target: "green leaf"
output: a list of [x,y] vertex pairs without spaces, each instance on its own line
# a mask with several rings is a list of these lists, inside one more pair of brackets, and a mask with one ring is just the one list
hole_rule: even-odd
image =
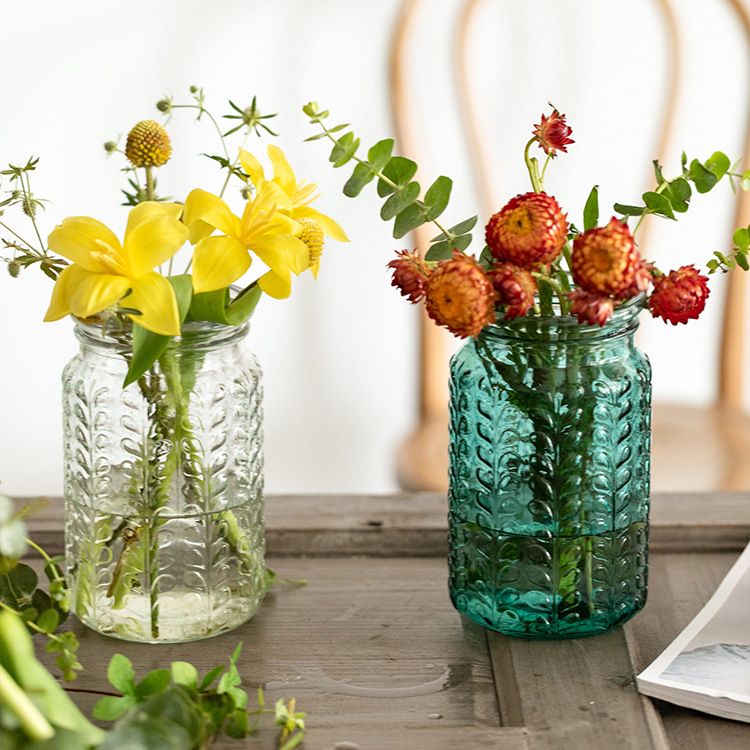
[[18,563],[11,570],[0,576],[0,600],[15,609],[19,607],[23,602],[28,601],[36,588],[38,583],[38,577],[32,568],[22,563]]
[[433,244],[429,249],[425,255],[425,260],[433,262],[450,259],[452,256],[452,244],[445,240]]
[[658,193],[650,191],[643,194],[643,198],[644,202],[648,208],[649,212],[664,216],[668,218],[675,219],[673,211],[669,200],[664,196]]
[[257,284],[252,286],[243,293],[232,300],[226,310],[226,318],[229,325],[239,325],[250,317],[258,303],[262,295],[262,290]]
[[664,189],[662,194],[668,199],[673,210],[682,213],[686,212],[689,207],[689,203],[692,193],[689,182],[686,179],[679,177],[669,183]]
[[645,209],[642,207],[638,207],[630,205],[615,203],[613,207],[616,212],[621,214],[625,216],[639,216],[643,214]]
[[111,721],[119,718],[130,709],[138,704],[138,698],[133,695],[129,694],[122,696],[106,696],[102,698],[96,703],[92,712],[93,718],[100,720]]
[[434,221],[445,209],[449,201],[452,187],[452,180],[444,176],[439,176],[426,192],[423,201],[426,207],[426,211],[425,216],[427,221]]
[[357,151],[360,142],[358,138],[355,139],[353,132],[349,132],[340,137],[335,143],[329,158],[335,168],[341,167],[349,161]]
[[153,695],[164,690],[171,681],[171,671],[165,668],[152,670],[135,686],[135,694],[141,697]]
[[718,151],[713,153],[711,157],[706,161],[704,166],[716,176],[718,182],[729,170],[731,163],[729,158],[723,153]]
[[208,672],[202,681],[198,688],[199,692],[202,692],[208,688],[219,676],[223,672],[225,667],[223,665],[214,668]]
[[396,189],[391,183],[395,185],[405,185],[409,183],[417,172],[417,164],[411,160],[400,156],[394,156],[389,161],[382,171],[383,176],[387,178],[390,182],[380,179],[378,183],[377,190],[379,196],[384,197],[391,194]]
[[599,218],[598,191],[598,186],[594,186],[591,191],[588,197],[584,207],[583,215],[584,231],[591,229],[597,226]]
[[379,172],[387,165],[391,158],[394,144],[394,139],[384,139],[372,146],[368,152],[368,162],[372,171]]
[[738,228],[733,235],[733,242],[742,252],[747,253],[750,249],[750,233],[747,228]]
[[134,695],[135,687],[135,674],[130,660],[122,654],[116,653],[111,658],[107,674],[110,684],[124,694]]
[[54,632],[59,623],[59,616],[56,610],[52,609],[48,609],[39,616],[36,622],[37,626],[44,632],[49,634]]
[[453,247],[457,250],[462,252],[466,250],[469,246],[473,237],[469,234],[465,234],[454,238]]
[[406,185],[398,188],[386,201],[382,207],[380,213],[381,218],[385,221],[390,220],[416,201],[419,195],[420,187],[417,182],[411,182]]
[[198,681],[198,674],[196,669],[191,663],[182,661],[176,661],[171,663],[171,668],[172,678],[176,684],[186,685],[197,689]]
[[425,213],[423,207],[416,203],[412,203],[399,213],[394,224],[393,237],[399,239],[425,222]]
[[698,192],[702,194],[710,191],[717,183],[718,179],[714,173],[697,160],[693,160],[690,165],[687,175],[689,179],[693,181]]
[[653,160],[653,164],[654,168],[655,176],[657,183],[657,187],[663,184],[665,180],[663,176],[661,165],[659,164],[658,160]]
[[348,197],[356,197],[367,184],[372,181],[375,176],[369,164],[359,162],[355,167],[351,176],[344,186],[343,193]]
[[[452,236],[462,235],[472,230],[478,221],[478,217],[474,216],[461,222],[447,230],[448,234]],[[432,239],[433,242],[446,239],[446,233],[442,233]]]
[[750,270],[750,265],[748,262],[748,258],[746,254],[742,252],[735,253],[735,259],[738,265],[745,271]]
[[[164,352],[169,344],[171,337],[155,333],[146,329],[137,323],[133,321],[132,346],[132,356],[123,386],[126,387],[144,375]],[[185,319],[191,306],[192,294],[192,281],[190,275],[183,274],[177,276],[167,277],[174,290],[181,324]]]

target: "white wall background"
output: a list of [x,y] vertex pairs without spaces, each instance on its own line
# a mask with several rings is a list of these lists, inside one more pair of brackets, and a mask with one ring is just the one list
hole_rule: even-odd
[[[379,203],[372,188],[355,201],[340,195],[348,173],[329,167],[325,143],[302,143],[313,131],[300,109],[314,99],[332,111],[331,122],[351,122],[366,147],[394,132],[389,105],[388,54],[401,0],[213,0],[130,0],[126,3],[97,0],[0,0],[0,166],[40,156],[35,193],[52,200],[41,222],[46,233],[66,215],[93,215],[122,233],[127,211],[118,204],[124,182],[118,158],[106,159],[100,144],[125,133],[140,119],[162,119],[153,104],[167,92],[187,102],[189,85],[205,86],[211,111],[224,114],[228,98],[246,107],[255,94],[263,111],[280,113],[272,123],[298,176],[320,184],[322,195],[316,206],[335,217],[347,230],[351,244],[329,243],[318,282],[301,277],[289,301],[265,300],[255,317],[250,339],[266,373],[267,488],[271,492],[395,491],[394,454],[416,418],[416,312],[391,289],[384,264],[410,241],[395,241],[378,217]],[[473,79],[483,101],[490,142],[485,153],[497,177],[497,209],[513,195],[529,189],[521,151],[549,101],[568,115],[576,143],[549,170],[545,184],[579,225],[583,202],[593,184],[600,184],[603,220],[613,202],[636,202],[648,183],[657,138],[651,133],[666,93],[664,20],[656,0],[609,2],[598,0],[484,0],[473,28]],[[61,492],[60,372],[75,350],[71,321],[42,323],[52,284],[35,271],[15,280],[0,271],[0,481],[6,494],[49,494]],[[742,146],[749,64],[736,17],[728,0],[678,0],[687,86],[681,93],[677,131],[665,164],[670,175],[678,169],[680,151],[705,159],[718,148],[737,158]],[[425,129],[420,154],[423,184],[442,173],[454,178],[454,199],[444,218],[449,225],[478,212],[453,92],[452,36],[461,3],[456,0],[422,0],[417,35],[409,55],[420,122]],[[722,279],[715,279],[706,315],[679,330],[644,319],[641,343],[654,362],[656,399],[704,404],[713,397]],[[691,262],[703,265],[715,249],[726,250],[735,205],[727,186],[696,200],[680,224],[654,227],[646,254],[667,269]],[[158,174],[161,192],[180,197],[196,186],[218,191],[220,175],[199,153],[215,149],[212,130],[181,111],[169,123],[174,158]],[[19,227],[23,217],[7,214],[1,219]],[[257,154],[267,142],[251,141]]]

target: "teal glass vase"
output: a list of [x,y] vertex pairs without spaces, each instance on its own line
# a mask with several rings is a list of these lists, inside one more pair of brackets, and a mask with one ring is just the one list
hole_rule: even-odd
[[488,326],[465,345],[451,359],[449,530],[449,583],[451,600],[458,611],[482,625],[509,635],[553,639],[577,637],[604,632],[625,622],[644,606],[647,593],[650,450],[650,363],[634,342],[640,298],[619,307],[604,327],[581,325],[571,316],[529,316]]

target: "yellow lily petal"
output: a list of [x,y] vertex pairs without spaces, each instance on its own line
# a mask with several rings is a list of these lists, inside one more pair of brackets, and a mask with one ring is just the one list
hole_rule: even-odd
[[123,306],[139,310],[141,315],[129,315],[129,317],[143,327],[155,333],[167,336],[180,335],[180,324],[178,308],[173,288],[166,278],[155,272],[150,272],[132,281],[132,292],[121,302]]
[[293,171],[285,155],[281,149],[273,144],[268,144],[267,152],[273,166],[274,172],[274,176],[273,181],[280,186],[290,195],[297,189],[297,182]]
[[288,272],[284,275],[272,270],[261,276],[258,283],[262,291],[272,297],[278,299],[284,299],[289,297],[291,293],[291,277]]
[[123,255],[127,258],[131,276],[137,278],[149,272],[169,259],[179,250],[188,238],[189,230],[183,223],[164,212],[143,212],[134,220],[129,220],[124,240]]
[[57,278],[49,307],[45,315],[44,321],[55,321],[69,314],[84,318],[92,316],[113,305],[125,295],[130,286],[129,280],[124,277],[111,274],[93,273],[78,265],[74,264],[65,268]]
[[206,236],[205,229],[206,224],[231,237],[238,238],[240,234],[240,221],[232,212],[225,202],[219,197],[200,189],[193,189],[186,199],[183,216],[183,220],[190,230],[190,243],[197,243]]
[[114,254],[121,253],[121,245],[115,234],[101,222],[90,217],[80,216],[67,218],[51,232],[48,238],[49,248],[54,252],[93,272],[103,272],[112,271],[111,266],[102,263],[101,257],[102,251],[109,247]]
[[229,285],[241,277],[249,268],[251,264],[251,258],[243,243],[230,237],[221,236],[203,238],[195,247],[193,258],[193,286],[195,293],[209,292]]
[[252,154],[244,149],[240,149],[240,162],[243,169],[250,179],[256,186],[261,180],[265,180],[264,168],[258,159]]
[[348,242],[349,240],[346,234],[339,224],[328,216],[317,210],[307,206],[296,208],[293,213],[294,218],[307,218],[316,222],[325,235],[335,240],[343,242]]
[[292,272],[298,275],[307,269],[310,264],[310,250],[301,240],[291,235],[264,235],[253,243],[251,248],[256,254],[270,269],[284,273]]

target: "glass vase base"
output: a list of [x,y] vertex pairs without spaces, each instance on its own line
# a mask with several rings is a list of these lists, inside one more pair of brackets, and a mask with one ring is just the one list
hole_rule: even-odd
[[450,595],[456,609],[480,625],[508,635],[538,639],[561,639],[582,637],[605,632],[621,625],[643,608],[647,596],[648,524],[633,523],[624,528],[600,533],[554,537],[504,533],[454,518],[452,519],[450,539],[451,558]]
[[503,612],[494,613],[490,618],[486,615],[486,607],[482,602],[471,601],[465,594],[458,592],[451,594],[452,603],[458,612],[479,625],[491,630],[510,636],[535,640],[561,640],[588,637],[605,633],[625,623],[638,613],[642,607],[628,611],[616,617],[604,617],[595,621],[584,615],[585,621],[551,622],[555,617],[538,613],[531,607],[524,611],[519,607]]
[[194,641],[217,636],[235,629],[251,619],[258,609],[263,597],[262,592],[253,598],[230,598],[222,597],[220,601],[210,595],[188,592],[183,594],[170,592],[160,595],[158,602],[158,617],[151,619],[151,603],[148,597],[129,595],[127,604],[121,609],[113,610],[109,604],[104,604],[89,617],[77,615],[84,625],[104,635],[122,640],[144,643],[174,643]]

